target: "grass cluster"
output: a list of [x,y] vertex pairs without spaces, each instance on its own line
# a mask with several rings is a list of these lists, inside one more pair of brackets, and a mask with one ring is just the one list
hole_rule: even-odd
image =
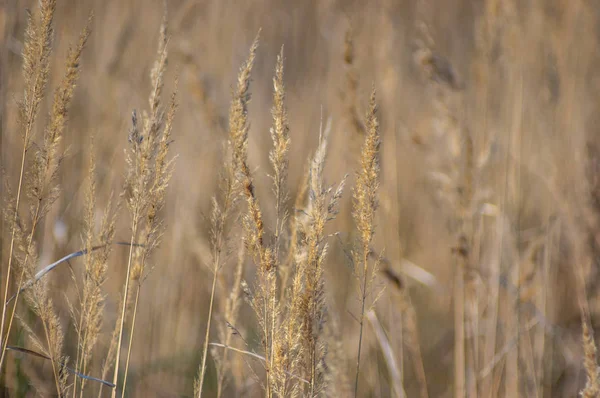
[[0,385],[2,396],[95,396],[438,397],[600,397],[600,376],[594,332],[600,325],[600,184],[600,141],[597,128],[599,70],[598,12],[590,2],[465,0],[358,3],[307,1],[294,7],[269,0],[243,5],[220,1],[186,2],[150,3],[82,1],[77,7],[57,0],[39,0],[30,9],[19,3],[0,7],[0,24],[4,29],[0,50],[0,166],[2,171]]

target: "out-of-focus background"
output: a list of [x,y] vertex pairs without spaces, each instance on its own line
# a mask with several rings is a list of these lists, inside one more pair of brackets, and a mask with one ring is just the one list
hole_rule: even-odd
[[[382,272],[373,283],[378,298],[372,307],[400,365],[407,397],[423,395],[423,373],[429,397],[453,397],[457,252],[461,252],[457,229],[464,167],[471,167],[473,198],[469,206],[469,266],[466,270],[466,338],[475,388],[468,396],[504,396],[573,397],[585,386],[579,296],[589,304],[592,325],[597,327],[600,242],[599,134],[600,16],[595,2],[582,0],[478,1],[468,0],[284,1],[168,0],[169,60],[165,92],[170,92],[179,78],[179,106],[173,133],[176,162],[163,214],[167,230],[151,262],[155,268],[142,287],[127,396],[192,396],[202,352],[212,278],[209,222],[212,197],[216,194],[228,128],[228,107],[238,70],[259,28],[261,37],[251,86],[249,154],[266,223],[273,226],[275,216],[269,162],[273,75],[278,52],[284,47],[285,80],[290,127],[289,209],[291,213],[310,156],[318,144],[320,124],[332,126],[325,178],[333,184],[350,175],[338,218],[328,226],[330,248],[326,262],[326,301],[341,344],[334,364],[353,385],[360,303],[348,256],[356,232],[351,215],[351,190],[358,161],[364,117],[372,85],[377,91],[382,140],[380,205],[377,211],[374,250],[385,257],[383,268],[401,276],[401,286],[390,284]],[[40,267],[82,247],[82,219],[88,159],[93,149],[98,161],[98,209],[121,190],[126,170],[125,155],[132,110],[146,110],[163,6],[162,1],[58,1],[50,91],[60,79],[68,46],[75,42],[91,10],[94,14],[93,30],[82,60],[82,68],[62,145],[69,149],[59,176],[62,193],[37,234]],[[22,142],[17,124],[16,100],[22,96],[22,52],[27,9],[36,10],[36,1],[4,1],[0,6],[0,114],[2,175],[13,185],[17,182]],[[53,394],[52,368],[45,361],[9,352],[2,389],[9,396],[45,396]],[[372,324],[365,323],[359,397],[394,397],[387,361]],[[99,369],[114,327],[127,259],[127,248],[116,247],[109,263],[105,319],[92,370]],[[78,296],[73,277],[82,259],[75,259],[48,276],[66,334],[65,352],[75,356],[68,302]],[[260,364],[241,354],[224,396],[261,396]],[[218,283],[211,341],[218,342],[217,330],[232,281],[242,229],[235,229]],[[255,317],[249,306],[243,303],[233,342],[251,351],[261,347]],[[405,300],[411,298],[424,373],[415,364],[414,342],[406,336]],[[216,395],[216,375],[210,355],[204,396]],[[129,214],[122,208],[116,239],[129,240]],[[10,233],[4,223],[0,243],[4,276]],[[243,277],[252,288],[256,267],[248,257]],[[27,346],[24,332],[16,324],[13,339]],[[51,104],[51,94],[43,104],[39,119],[44,121]],[[472,141],[472,154],[465,153],[465,140]]]

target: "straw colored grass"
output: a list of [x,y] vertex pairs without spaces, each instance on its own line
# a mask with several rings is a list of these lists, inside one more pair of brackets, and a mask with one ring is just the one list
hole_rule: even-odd
[[336,2],[167,2],[162,2],[82,0],[74,3],[25,0],[0,6],[0,152],[2,219],[0,237],[0,277],[3,303],[0,324],[0,396],[86,396],[305,397],[598,397],[600,393],[596,336],[600,317],[600,184],[598,12],[589,2],[489,0]]

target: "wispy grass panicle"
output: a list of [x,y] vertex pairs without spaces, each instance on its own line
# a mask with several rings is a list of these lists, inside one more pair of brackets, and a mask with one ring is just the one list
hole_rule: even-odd
[[360,158],[360,169],[357,173],[354,194],[354,203],[353,214],[359,235],[357,244],[353,251],[356,270],[356,275],[359,279],[361,307],[362,307],[359,319],[360,327],[355,382],[355,396],[358,396],[358,388],[363,331],[365,307],[373,276],[375,275],[378,261],[375,261],[373,268],[369,274],[369,256],[375,229],[375,211],[378,205],[378,193],[380,181],[380,156],[379,152],[380,144],[379,123],[377,118],[376,93],[373,87],[366,117],[366,135]]
[[77,43],[74,47],[70,48],[67,56],[66,69],[62,81],[55,91],[50,120],[44,133],[44,143],[42,157],[44,161],[44,171],[52,176],[56,176],[56,170],[52,170],[52,164],[51,159],[57,159],[56,153],[59,149],[59,145],[63,134],[68,115],[68,109],[73,97],[75,86],[78,80],[81,70],[80,66],[82,53],[91,33],[91,25],[93,21],[93,12],[89,17],[87,23],[80,35]]
[[[4,323],[8,318],[8,328],[2,336],[2,356],[0,360],[0,367],[3,362],[17,305],[23,282],[34,276],[37,263],[37,247],[35,241],[35,235],[42,220],[58,197],[59,189],[57,180],[59,166],[64,155],[61,151],[60,144],[65,126],[69,107],[80,70],[80,58],[90,33],[91,17],[86,25],[77,44],[68,54],[65,74],[55,91],[52,108],[44,133],[42,144],[37,147],[31,169],[26,172],[25,159],[32,139],[33,129],[39,105],[43,97],[48,77],[53,28],[53,21],[56,4],[52,1],[41,1],[40,6],[40,26],[35,26],[31,17],[26,40],[24,59],[24,72],[31,75],[25,78],[26,85],[25,98],[19,105],[24,142],[18,192],[14,207],[14,219],[5,295],[8,291],[12,264],[14,242],[21,254],[15,256],[20,267],[20,274],[16,285],[17,289],[11,313],[8,317],[6,298],[3,303],[2,325],[0,331],[4,331]],[[33,340],[51,361],[56,388],[59,396],[63,396],[68,388],[64,368],[66,360],[62,353],[64,334],[51,297],[47,291],[47,281],[41,281],[25,292],[26,298],[33,311],[40,318],[44,335],[43,340],[31,334]],[[29,219],[19,219],[19,209],[22,186],[29,200]]]
[[230,213],[241,194],[242,185],[240,171],[246,165],[247,153],[247,138],[248,132],[247,109],[250,98],[249,89],[252,69],[259,42],[259,36],[257,35],[251,46],[247,60],[243,63],[239,71],[237,85],[232,97],[229,113],[229,128],[228,151],[231,158],[225,162],[223,177],[220,187],[221,204],[217,198],[213,198],[213,209],[211,219],[211,248],[213,277],[206,330],[201,362],[194,390],[196,397],[202,398],[210,332],[218,275],[222,265],[222,254],[225,245],[227,232],[226,228]]
[[298,333],[302,324],[302,320],[299,315],[303,306],[301,296],[304,284],[304,269],[296,267],[297,259],[305,258],[304,254],[300,254],[300,248],[304,246],[304,236],[301,222],[305,221],[303,217],[308,188],[310,161],[297,193],[295,203],[295,216],[290,219],[289,227],[290,233],[287,257],[279,268],[280,284],[279,302],[281,303],[283,316],[279,333],[274,342],[273,363],[274,393],[280,396],[290,396],[294,397],[300,394],[302,385],[297,377],[303,369],[303,357],[302,334]]
[[[124,327],[131,286],[131,281],[135,282],[133,304],[133,314],[123,382],[120,390],[125,393],[141,286],[146,276],[149,257],[159,244],[164,230],[164,225],[159,213],[164,205],[166,190],[172,174],[173,160],[169,158],[169,148],[172,142],[171,134],[177,106],[177,85],[171,97],[166,116],[161,101],[168,56],[167,16],[166,9],[160,29],[157,57],[150,76],[152,87],[149,99],[149,114],[143,113],[140,127],[137,114],[134,110],[132,117],[132,127],[129,134],[130,147],[127,156],[128,171],[125,190],[127,203],[131,216],[131,236],[129,256],[124,286],[118,338],[113,380],[113,384],[117,385]],[[112,392],[112,398],[116,397],[117,389]]]
[[[327,236],[325,230],[327,223],[336,217],[346,181],[345,177],[335,189],[326,185],[324,178],[325,161],[327,156],[328,138],[330,130],[328,125],[325,131],[321,130],[318,147],[311,161],[308,183],[308,199],[305,212],[297,213],[296,219],[298,242],[295,247],[295,272],[286,329],[287,348],[298,356],[298,368],[308,383],[303,392],[308,396],[313,397],[323,393],[326,387],[326,365],[327,343],[324,337],[324,328],[327,317],[327,306],[325,300],[324,271],[324,262],[328,251]],[[292,357],[290,361],[295,366],[296,358]]]
[[[360,233],[360,238],[364,249],[363,255],[368,254],[369,248],[372,242],[374,231],[374,225],[375,211],[378,205],[378,194],[380,175],[380,162],[379,149],[380,145],[379,124],[376,113],[377,109],[375,101],[375,90],[373,89],[371,95],[366,120],[367,133],[361,153],[360,162],[361,168],[357,174],[356,186],[354,190],[354,216],[357,227]],[[367,265],[361,262],[363,266]]]
[[288,365],[285,359],[280,355],[282,338],[280,326],[281,305],[278,295],[278,273],[280,262],[280,240],[286,223],[287,213],[285,206],[288,197],[287,182],[288,155],[290,142],[285,101],[285,90],[283,80],[283,47],[278,57],[275,71],[272,114],[273,125],[270,131],[273,145],[269,158],[273,169],[273,191],[275,198],[276,217],[273,244],[268,244],[265,240],[265,228],[262,213],[256,196],[254,184],[248,165],[242,162],[240,172],[244,177],[244,190],[248,205],[248,212],[244,219],[244,224],[246,231],[246,243],[252,253],[257,260],[257,284],[251,302],[261,328],[266,370],[266,395],[280,394],[285,388],[286,382],[281,383],[281,377],[286,374]]
[[133,343],[134,332],[136,323],[140,292],[142,284],[154,267],[149,264],[150,256],[160,244],[164,231],[164,223],[159,213],[165,205],[166,190],[172,175],[174,158],[169,158],[169,148],[172,141],[171,136],[173,123],[177,108],[177,81],[172,94],[169,107],[163,129],[155,144],[154,162],[151,181],[149,186],[148,197],[144,217],[144,226],[140,235],[141,242],[136,246],[134,265],[131,271],[131,277],[135,284],[135,297],[133,307],[133,314],[123,386],[123,392],[125,389]]
[[149,98],[150,111],[151,115],[159,115],[162,93],[164,85],[164,76],[167,65],[167,48],[169,39],[168,30],[168,17],[166,3],[160,28],[157,52],[157,58],[151,72],[151,80],[153,89]]
[[[97,208],[96,199],[97,192],[96,179],[96,165],[94,151],[93,143],[90,158],[90,166],[88,174],[89,181],[86,196],[86,210],[84,218],[84,245],[86,249],[84,277],[79,313],[79,318],[74,320],[78,339],[75,370],[83,374],[87,374],[93,351],[101,332],[104,312],[105,294],[102,289],[105,282],[108,265],[108,260],[113,248],[112,243],[114,238],[118,208],[112,211],[111,201],[108,202],[98,233],[96,230],[96,224],[95,220]],[[82,379],[79,385],[79,396],[83,397],[86,384],[86,380]],[[79,380],[75,378],[72,389],[73,397],[77,396]],[[101,249],[93,250],[94,244],[98,244]]]
[[54,32],[54,27],[53,23],[56,6],[56,0],[40,1],[40,9],[39,22],[34,21],[34,17],[29,11],[23,51],[23,76],[25,85],[24,96],[23,100],[19,103],[19,107],[21,119],[24,129],[23,134],[26,144],[30,143],[31,135],[31,130],[39,109],[39,106],[44,96],[50,70],[50,61]]
[[[287,181],[289,161],[289,148],[290,144],[288,119],[285,101],[285,89],[283,80],[284,60],[282,47],[277,59],[277,63],[273,80],[273,106],[272,110],[273,122],[271,133],[273,147],[270,153],[270,160],[274,171],[273,180],[273,190],[275,198],[276,213],[275,234],[273,245],[274,255],[277,266],[276,275],[273,276],[274,284],[271,288],[273,304],[271,318],[271,332],[272,340],[270,356],[273,393],[279,396],[290,396],[297,392],[295,391],[291,375],[295,374],[298,362],[298,346],[294,347],[289,335],[291,331],[289,322],[280,320],[282,314],[287,280],[290,270],[286,260],[280,259],[281,238],[287,224],[288,214],[286,208],[289,195],[287,189]],[[282,278],[280,283],[277,287],[278,277]],[[281,289],[281,294],[277,296],[277,289]],[[288,307],[286,316],[290,316]]]
[[159,213],[165,205],[166,191],[173,172],[174,158],[170,157],[169,150],[172,143],[172,131],[174,119],[178,108],[177,95],[177,81],[173,93],[172,92],[164,123],[164,127],[156,139],[154,151],[152,155],[151,175],[147,190],[147,201],[143,214],[144,226],[141,232],[139,241],[135,251],[135,260],[131,278],[141,284],[151,269],[146,269],[150,255],[159,246],[164,228],[164,223]]
[[248,58],[242,65],[238,74],[237,87],[236,85],[229,112],[229,135],[230,145],[232,149],[233,157],[232,165],[234,170],[238,171],[242,170],[246,167],[247,153],[247,139],[249,127],[248,122],[248,106],[251,96],[249,91],[251,79],[251,74],[255,59],[257,49],[259,44],[260,32],[259,32],[251,45]]
[[[4,363],[6,348],[11,329],[17,302],[16,299],[11,313],[9,315],[7,301],[13,269],[13,262],[18,220],[23,186],[26,169],[26,157],[33,138],[35,122],[38,114],[40,104],[44,96],[48,80],[54,28],[53,23],[56,4],[56,0],[40,1],[40,12],[39,21],[29,12],[23,50],[23,78],[25,87],[22,100],[18,101],[19,125],[21,136],[23,140],[23,147],[21,157],[20,173],[16,195],[13,206],[14,212],[8,221],[11,231],[10,246],[8,256],[8,264],[5,279],[3,307],[0,325],[0,371]],[[18,293],[24,276],[22,272],[17,281],[17,291]],[[8,316],[9,318],[6,333],[5,328]]]
[[257,266],[257,286],[251,300],[251,305],[257,317],[262,336],[262,340],[265,359],[266,383],[266,397],[271,397],[273,393],[273,381],[272,368],[273,364],[272,351],[275,330],[274,326],[279,314],[279,305],[277,301],[276,288],[277,276],[276,272],[277,262],[273,248],[269,247],[265,240],[265,225],[255,189],[254,180],[246,160],[240,163],[239,173],[243,176],[243,189],[247,202],[247,212],[244,216],[243,221],[245,232],[245,243]]
[[273,169],[273,189],[275,197],[276,216],[275,237],[275,248],[276,258],[278,259],[280,240],[283,226],[286,225],[287,213],[285,206],[288,200],[287,185],[287,178],[289,162],[288,156],[290,144],[288,118],[285,103],[285,89],[283,79],[284,60],[282,47],[277,59],[275,75],[273,82],[274,89],[273,96],[274,103],[272,108],[273,126],[270,131],[273,145],[269,158]]
[[68,115],[68,109],[72,100],[75,86],[79,76],[81,56],[91,31],[92,16],[90,16],[76,46],[70,49],[68,54],[65,74],[60,84],[55,91],[53,104],[48,123],[44,131],[43,144],[36,152],[33,166],[28,178],[28,195],[32,202],[31,207],[31,214],[40,218],[44,217],[59,195],[60,191],[57,182],[59,167],[64,157],[60,147],[61,142]]

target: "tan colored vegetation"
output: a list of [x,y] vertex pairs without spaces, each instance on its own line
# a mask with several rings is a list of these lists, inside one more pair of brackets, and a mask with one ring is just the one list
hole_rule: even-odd
[[201,1],[42,1],[9,2],[0,7],[0,166],[2,173],[0,375],[2,396],[389,397],[600,397],[596,332],[600,324],[600,259],[599,11],[588,1],[347,1],[259,2]]

